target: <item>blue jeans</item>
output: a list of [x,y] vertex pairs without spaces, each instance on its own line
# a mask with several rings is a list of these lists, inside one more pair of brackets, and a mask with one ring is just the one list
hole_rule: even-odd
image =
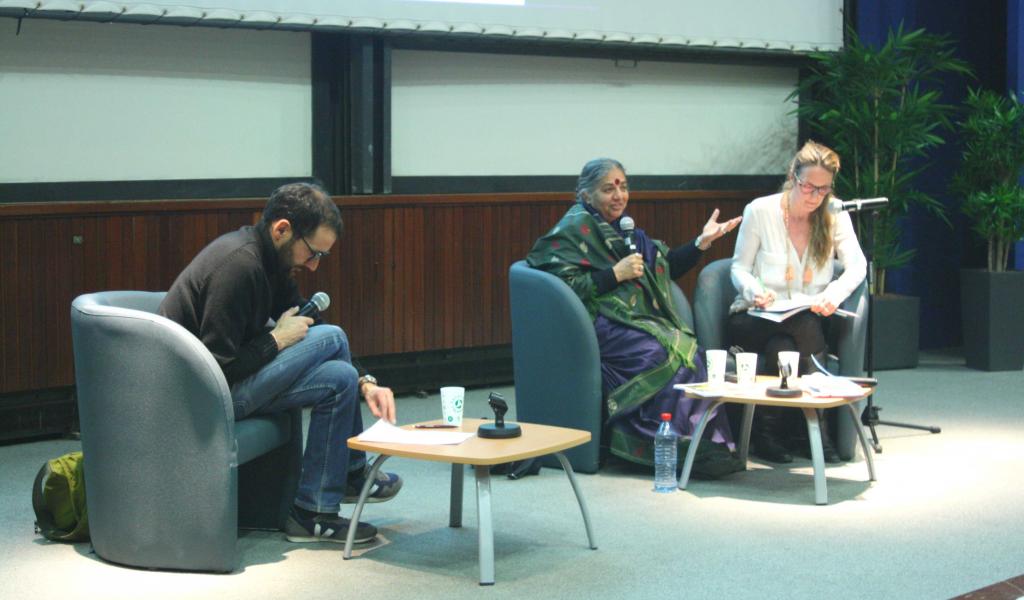
[[299,407],[312,407],[311,415],[295,504],[304,509],[318,512],[338,513],[343,498],[349,471],[362,471],[366,463],[365,453],[348,449],[346,440],[363,431],[358,392],[358,373],[351,363],[351,356],[347,337],[343,330],[334,325],[319,325],[310,328],[304,339],[280,352],[275,359],[251,376],[233,385],[231,389],[236,421],[252,415],[273,413]]

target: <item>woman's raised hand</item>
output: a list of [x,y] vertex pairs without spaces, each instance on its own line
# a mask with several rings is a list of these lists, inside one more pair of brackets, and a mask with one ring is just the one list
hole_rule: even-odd
[[720,213],[719,209],[716,208],[707,222],[704,226],[700,236],[699,246],[702,250],[706,250],[716,240],[737,227],[742,219],[742,216],[736,217],[727,221],[719,223],[717,220]]
[[644,265],[642,256],[638,253],[634,253],[622,259],[613,267],[613,271],[618,282],[626,281],[638,278],[642,276],[644,271]]

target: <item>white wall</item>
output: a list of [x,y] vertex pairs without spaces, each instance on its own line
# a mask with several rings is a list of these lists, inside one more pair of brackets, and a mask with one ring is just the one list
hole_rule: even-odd
[[620,68],[612,60],[410,51],[393,52],[392,171],[394,176],[467,175],[575,175],[587,159],[607,155],[621,160],[632,174],[656,175],[755,174],[782,174],[796,147],[797,119],[788,113],[795,105],[784,101],[797,82],[796,68],[641,62],[634,68]]
[[0,183],[31,182],[279,177],[311,175],[311,90],[309,33],[294,33],[24,20],[20,36],[15,34],[16,20],[0,18]]

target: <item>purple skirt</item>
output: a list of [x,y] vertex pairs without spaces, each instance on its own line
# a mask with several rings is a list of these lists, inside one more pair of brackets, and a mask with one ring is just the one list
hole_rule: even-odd
[[[689,399],[681,392],[672,388],[677,384],[703,382],[708,380],[702,351],[699,347],[694,357],[694,370],[682,365],[670,381],[651,398],[639,405],[612,417],[610,425],[628,435],[653,440],[663,413],[672,413],[671,426],[675,434],[685,438],[691,437],[711,399]],[[603,389],[606,394],[638,375],[667,361],[667,352],[655,338],[648,333],[610,321],[602,315],[597,315],[594,324],[600,351]],[[717,407],[714,412],[705,432],[704,437],[733,449],[734,445],[728,421],[722,407]]]

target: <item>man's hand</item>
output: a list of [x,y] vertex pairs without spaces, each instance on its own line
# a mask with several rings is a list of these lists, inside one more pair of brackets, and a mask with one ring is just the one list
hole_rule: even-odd
[[284,312],[277,321],[275,326],[271,333],[277,343],[278,352],[302,340],[308,332],[309,326],[313,324],[313,319],[307,317],[295,315],[300,308],[296,306],[289,309]]
[[638,253],[634,253],[622,259],[613,267],[613,271],[616,278],[617,282],[627,281],[641,277],[644,272],[644,264],[642,256]]
[[396,409],[393,392],[390,388],[380,386],[370,383],[365,383],[362,387],[362,392],[368,406],[375,417],[384,419],[393,424],[396,422]]

